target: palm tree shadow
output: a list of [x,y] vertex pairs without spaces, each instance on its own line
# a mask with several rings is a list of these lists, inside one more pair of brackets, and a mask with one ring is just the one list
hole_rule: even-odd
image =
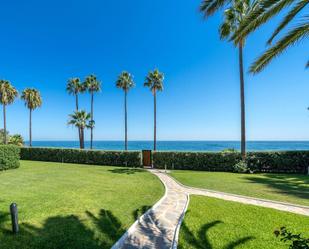
[[263,178],[253,176],[249,176],[245,178],[251,182],[260,184],[269,187],[270,191],[291,196],[295,196],[295,197],[307,200],[309,199],[309,177],[307,177],[303,175],[289,175],[289,176],[281,174],[265,174]]
[[136,220],[142,215],[148,211],[151,207],[152,206],[144,205],[137,209],[132,212],[132,216],[134,219],[135,220]]
[[[181,227],[181,228],[183,232],[184,240],[189,243],[192,247],[192,248],[201,249],[212,249],[213,247],[207,235],[207,232],[212,228],[219,224],[223,224],[223,222],[218,220],[212,222],[204,224],[199,230],[196,237],[194,234],[189,228],[185,222],[184,221]],[[226,246],[225,245],[224,249],[233,249],[242,244],[243,244],[255,238],[252,236],[248,236],[239,239],[235,241],[231,242]],[[182,248],[180,244],[179,248]]]
[[118,168],[114,169],[108,170],[109,172],[117,174],[125,174],[130,175],[132,174],[144,172],[144,170],[143,169],[133,168]]

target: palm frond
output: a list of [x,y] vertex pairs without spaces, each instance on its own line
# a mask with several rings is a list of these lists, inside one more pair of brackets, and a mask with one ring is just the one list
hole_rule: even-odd
[[288,47],[292,46],[301,40],[309,35],[309,24],[307,20],[306,21],[300,24],[290,31],[273,46],[267,50],[264,54],[255,61],[250,68],[250,72],[253,73],[257,73],[263,70],[274,58],[278,56],[285,51]]
[[292,4],[295,0],[262,0],[248,16],[246,16],[240,25],[238,29],[231,38],[235,43],[239,42],[242,38],[247,36],[258,28],[265,23],[270,19],[279,13],[283,9],[288,6]]
[[206,18],[212,15],[217,11],[222,8],[225,4],[227,4],[232,1],[230,0],[203,0],[200,6],[200,10],[204,15],[205,19]]
[[267,42],[269,44],[271,44],[273,40],[284,27],[297,15],[309,2],[308,0],[300,0],[288,13],[284,18],[283,20],[278,26],[275,30],[270,38]]

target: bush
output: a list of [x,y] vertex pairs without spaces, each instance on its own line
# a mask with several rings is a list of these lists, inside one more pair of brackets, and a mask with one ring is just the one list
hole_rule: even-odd
[[242,160],[240,161],[236,164],[233,167],[233,172],[238,173],[245,173],[249,172],[249,169],[247,164],[246,161]]
[[241,159],[240,153],[228,153],[198,152],[153,152],[153,163],[155,168],[159,168],[163,169],[166,163],[167,168],[182,169],[195,170],[218,171],[233,171],[233,165],[237,164]]
[[[221,153],[211,152],[153,152],[153,163],[155,167],[163,169],[166,163],[167,168],[190,170],[221,171],[227,171],[234,172],[234,165],[238,164],[242,160],[240,153],[226,151]],[[281,151],[279,152],[251,152],[247,153],[246,161],[249,172],[285,173],[297,173],[304,174],[307,172],[309,164],[309,151]]]
[[20,165],[19,159],[20,157],[20,150],[17,146],[9,145],[0,145],[0,171],[3,170],[18,168]]
[[133,151],[126,152],[124,151],[111,151],[89,150],[70,149],[50,148],[33,148],[25,147],[21,149],[21,160],[45,161],[56,162],[71,163],[86,164],[101,165],[120,166],[141,167],[141,152]]

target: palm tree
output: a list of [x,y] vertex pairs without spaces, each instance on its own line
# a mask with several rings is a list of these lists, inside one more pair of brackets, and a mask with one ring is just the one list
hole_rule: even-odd
[[21,99],[23,99],[25,101],[25,105],[29,110],[29,146],[32,147],[32,111],[41,106],[42,104],[42,99],[39,91],[33,88],[27,88],[22,92]]
[[156,95],[157,91],[163,91],[163,85],[164,77],[163,73],[159,72],[158,68],[153,71],[150,71],[147,76],[145,80],[144,86],[147,87],[149,87],[154,97],[154,151],[156,151]]
[[90,128],[89,119],[90,121],[91,116],[90,114],[83,110],[79,111],[76,111],[72,114],[69,115],[70,118],[68,122],[68,125],[72,125],[78,128],[79,131],[80,129],[81,138],[80,149],[84,149],[84,140],[85,142],[84,135],[84,131],[86,128]]
[[[251,3],[250,0],[233,0],[225,11],[224,14],[224,21],[219,30],[221,40],[222,39],[230,39],[237,30],[246,16],[250,14],[257,6],[256,2]],[[240,85],[240,91],[241,113],[241,150],[242,158],[245,159],[246,153],[246,139],[245,116],[245,86],[244,77],[243,54],[243,49],[245,42],[246,37],[242,36],[235,45],[239,50],[239,63]],[[212,1],[214,0],[204,0],[201,5],[200,9],[204,14],[206,18],[211,15],[222,6],[222,0]]]
[[[78,95],[81,93],[85,92],[85,85],[81,83],[80,79],[78,78],[72,78],[67,81],[66,92],[67,90],[68,94],[75,96],[75,104],[76,106],[75,111],[77,111],[79,110],[79,106]],[[80,146],[81,146],[81,135],[80,130],[78,130]]]
[[[4,134],[8,133],[7,132],[6,125],[6,106],[13,103],[15,99],[16,99],[18,95],[18,91],[13,87],[9,81],[5,80],[0,80],[0,102],[3,106],[3,114],[4,130]],[[4,136],[3,144],[7,144],[7,136]]]
[[128,72],[124,71],[119,76],[116,82],[116,87],[122,89],[124,92],[124,100],[125,118],[125,150],[129,149],[128,148],[127,129],[127,94],[130,89],[135,85],[133,80],[133,76]]
[[8,143],[13,145],[22,146],[24,145],[24,141],[22,136],[18,134],[14,134],[16,135],[13,135],[9,137],[9,141]]
[[85,87],[83,88],[87,89],[91,96],[91,119],[89,125],[90,125],[91,133],[90,149],[94,148],[93,147],[93,131],[95,123],[93,116],[93,111],[94,97],[94,93],[96,93],[100,91],[101,89],[101,85],[100,81],[98,81],[95,75],[88,75],[90,76],[86,77],[84,84]]
[[[304,10],[309,2],[308,0],[279,0],[275,1],[271,0],[261,0],[256,10],[246,17],[242,24],[232,38],[237,41],[242,36],[246,36],[258,28],[286,8],[290,8],[289,9],[283,19],[276,28],[267,42],[268,45],[271,45],[273,41],[283,30],[286,26],[294,20],[296,16]],[[255,61],[250,68],[250,72],[257,73],[263,70],[273,59],[281,54],[290,47],[293,46],[303,39],[308,37],[309,33],[309,17],[305,15],[304,17],[300,18],[301,22],[290,30],[273,45],[265,51],[266,52]],[[308,61],[307,65],[309,65]]]

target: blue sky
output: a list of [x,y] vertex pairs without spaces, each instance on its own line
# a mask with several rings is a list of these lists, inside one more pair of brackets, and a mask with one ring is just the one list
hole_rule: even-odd
[[[165,89],[158,97],[158,140],[239,140],[240,127],[239,90],[237,52],[232,44],[219,40],[217,29],[222,19],[220,13],[205,22],[198,10],[200,0],[135,0],[131,1],[123,0],[114,1],[96,0],[83,1],[79,0],[48,0],[44,1],[34,0],[25,1],[17,0],[2,2],[2,15],[0,26],[2,37],[0,41],[0,77],[10,80],[19,91],[27,87],[34,87],[40,90],[44,101],[41,109],[35,111],[33,117],[33,140],[77,140],[76,130],[66,125],[69,113],[74,110],[74,98],[65,93],[66,80],[71,77],[83,77],[92,73],[96,74],[103,83],[103,91],[95,97],[96,140],[118,140],[123,138],[123,92],[115,87],[116,76],[123,70],[129,70],[134,76],[136,86],[129,94],[129,140],[147,140],[152,138],[153,120],[153,100],[150,91],[143,87],[143,80],[148,71],[156,67],[165,73]],[[309,104],[309,71],[304,69],[307,58],[308,41],[293,48],[272,63],[267,69],[257,76],[246,75],[247,133],[248,140],[309,140],[309,113],[306,109]],[[246,67],[264,50],[266,39],[278,21],[279,17],[249,37],[244,51]],[[8,128],[11,133],[20,133],[28,140],[28,111],[20,100],[7,109]],[[90,96],[84,94],[81,98],[81,108],[89,110]]]

